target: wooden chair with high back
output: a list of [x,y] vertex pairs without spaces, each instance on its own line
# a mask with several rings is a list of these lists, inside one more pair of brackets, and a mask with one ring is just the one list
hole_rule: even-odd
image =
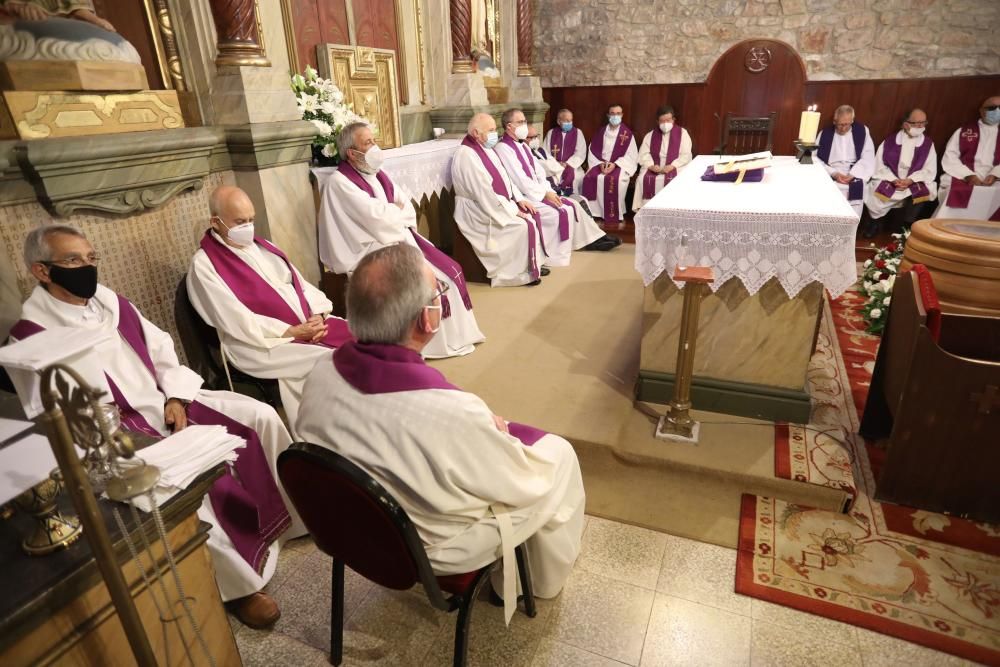
[[741,155],[772,150],[774,129],[777,112],[772,112],[768,115],[760,117],[748,116],[738,116],[731,112],[727,112],[721,131],[721,140],[714,152],[719,155]]

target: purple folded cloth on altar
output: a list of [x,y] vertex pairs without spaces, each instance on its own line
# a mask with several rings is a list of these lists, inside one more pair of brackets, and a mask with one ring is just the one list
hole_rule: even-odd
[[[736,171],[722,174],[716,174],[714,170],[714,166],[709,166],[701,178],[701,180],[708,181],[735,182],[739,176],[740,171]],[[764,168],[746,170],[743,182],[759,182],[763,180],[764,172]]]

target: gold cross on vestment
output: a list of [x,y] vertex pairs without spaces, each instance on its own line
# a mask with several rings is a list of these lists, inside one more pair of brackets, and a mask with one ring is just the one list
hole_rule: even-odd
[[1000,407],[1000,387],[993,385],[986,385],[983,392],[973,392],[970,397],[971,402],[978,403],[977,412],[983,414],[991,414],[993,406]]

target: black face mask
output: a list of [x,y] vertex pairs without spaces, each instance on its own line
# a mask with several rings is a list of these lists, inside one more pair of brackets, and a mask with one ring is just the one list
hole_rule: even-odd
[[49,275],[53,283],[65,289],[76,297],[87,299],[93,297],[96,292],[97,282],[97,267],[93,265],[87,265],[75,268],[67,268],[52,264],[49,267]]

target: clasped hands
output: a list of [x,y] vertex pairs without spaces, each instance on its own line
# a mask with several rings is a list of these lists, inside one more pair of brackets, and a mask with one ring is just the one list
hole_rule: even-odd
[[526,220],[532,220],[534,214],[538,211],[528,200],[522,200],[516,203],[520,211],[517,215]]
[[616,168],[616,164],[612,162],[605,162],[601,164],[601,173],[606,175],[612,172]]
[[905,178],[903,179],[897,179],[892,182],[896,190],[903,190],[910,187],[914,183],[913,179]]
[[984,178],[980,179],[977,175],[973,174],[963,179],[969,184],[975,186],[991,186],[999,180],[995,175],[991,174],[988,175]]
[[836,173],[833,175],[833,179],[841,184],[848,184],[852,181],[854,177],[848,174]]
[[659,166],[654,164],[647,169],[651,172],[658,174],[669,174],[670,172],[675,170],[675,167],[672,165]]
[[291,326],[284,332],[283,337],[290,338],[306,342],[317,342],[321,340],[326,336],[328,329],[323,316],[317,314],[310,317],[304,322],[297,325]]

